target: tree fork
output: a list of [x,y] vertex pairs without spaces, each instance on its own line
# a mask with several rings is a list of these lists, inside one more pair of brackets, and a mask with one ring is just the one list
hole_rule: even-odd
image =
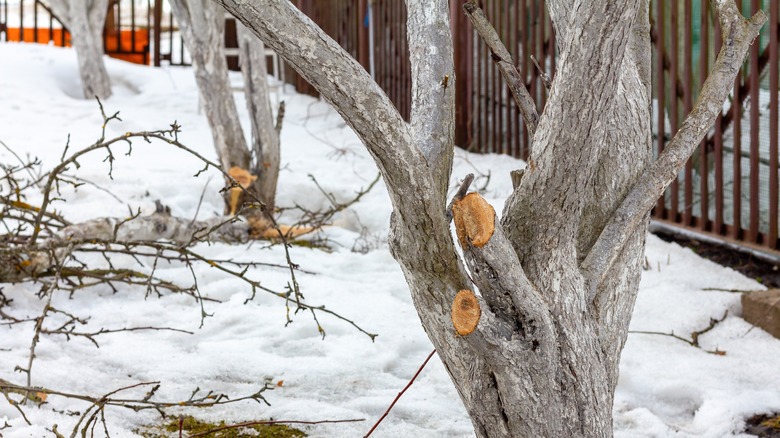
[[[477,196],[459,193],[451,207],[470,276],[457,256],[450,234],[445,195],[452,158],[454,103],[449,94],[454,87],[442,88],[442,79],[452,76],[452,43],[447,24],[449,2],[445,0],[407,0],[408,30],[413,86],[411,123],[406,124],[364,68],[289,2],[217,0],[286,60],[331,103],[362,140],[382,171],[393,206],[389,243],[391,252],[402,268],[424,328],[436,348],[463,401],[479,437],[610,437],[612,432],[611,412],[618,362],[638,285],[640,265],[633,260],[644,247],[642,237],[631,230],[625,269],[609,271],[603,284],[615,289],[605,296],[612,301],[589,305],[587,279],[580,263],[644,167],[651,124],[641,122],[649,117],[650,98],[646,70],[650,51],[646,0],[576,2],[576,9],[566,0],[548,0],[548,8],[560,39],[561,62],[550,96],[534,137],[533,162],[505,206],[501,223]],[[481,310],[475,328],[465,327],[461,336],[453,328],[453,305],[460,290],[478,290],[465,308]],[[612,155],[621,156],[620,176],[602,174]],[[627,135],[612,133],[632,125],[639,127]]]

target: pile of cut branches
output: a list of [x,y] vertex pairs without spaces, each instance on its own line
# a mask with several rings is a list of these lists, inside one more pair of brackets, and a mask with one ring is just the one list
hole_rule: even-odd
[[[310,313],[323,338],[326,332],[318,320],[318,314],[325,313],[350,324],[373,340],[377,336],[364,330],[351,320],[321,305],[308,305],[300,289],[295,273],[303,272],[290,255],[290,227],[280,227],[272,212],[216,163],[202,156],[179,141],[180,126],[174,122],[168,129],[127,133],[111,138],[106,138],[106,125],[119,118],[118,113],[108,116],[100,104],[103,121],[101,135],[95,143],[68,155],[69,140],[58,164],[48,172],[42,172],[42,162],[34,158],[24,159],[4,143],[0,143],[16,160],[11,163],[0,163],[0,317],[0,325],[29,327],[32,331],[26,363],[17,366],[14,371],[26,377],[23,384],[0,378],[0,393],[29,422],[24,412],[25,405],[46,403],[48,395],[64,397],[89,404],[80,414],[72,434],[93,430],[100,423],[108,436],[104,406],[121,406],[135,411],[153,409],[163,415],[169,407],[206,407],[246,400],[266,402],[261,393],[273,386],[267,384],[249,396],[235,397],[210,392],[204,396],[195,391],[189,401],[161,402],[153,400],[160,382],[140,382],[101,396],[70,393],[61,389],[36,386],[33,380],[33,366],[42,336],[87,340],[97,346],[99,336],[119,332],[142,331],[171,331],[194,334],[188,331],[166,326],[110,327],[90,330],[84,328],[91,315],[81,315],[53,304],[54,295],[106,289],[116,292],[120,286],[140,288],[146,295],[187,294],[199,308],[202,325],[209,315],[206,306],[218,302],[200,290],[195,268],[199,264],[205,264],[247,285],[247,303],[260,291],[281,298],[286,306],[287,323],[292,322],[292,315],[302,311]],[[201,220],[177,217],[158,200],[154,214],[142,215],[139,208],[123,218],[104,217],[74,224],[52,207],[55,202],[66,202],[63,187],[77,187],[88,182],[71,173],[80,167],[79,159],[86,154],[103,151],[111,175],[118,148],[127,147],[126,155],[132,154],[134,141],[168,144],[199,159],[205,165],[195,177],[212,168],[224,176],[226,184],[222,191],[241,189],[247,200],[237,214]],[[250,221],[243,220],[241,212],[250,210],[263,213],[268,228],[277,232],[274,241],[284,247],[285,261],[279,264],[208,257],[198,251],[198,244],[216,242],[244,244],[257,234]],[[1,289],[3,284],[30,284],[24,291],[36,291],[41,307],[37,316],[28,316],[14,306],[14,298]],[[258,268],[283,269],[290,274],[285,290],[272,290],[248,275],[249,270]],[[333,207],[323,212],[309,212],[299,226],[313,230],[321,228],[337,213],[360,199],[371,187],[344,205],[331,199]],[[157,267],[162,262],[184,266],[192,273],[192,283],[184,286],[158,276]],[[148,390],[139,397],[120,397],[118,393],[137,392],[139,388]],[[39,199],[35,190],[40,190],[42,201],[33,203],[30,199]]]

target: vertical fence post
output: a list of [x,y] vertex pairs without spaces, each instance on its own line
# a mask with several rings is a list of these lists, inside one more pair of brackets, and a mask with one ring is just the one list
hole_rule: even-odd
[[[699,196],[700,206],[699,215],[700,213],[699,226],[701,231],[706,231],[710,230],[709,225],[709,166],[708,147],[709,145],[705,136],[699,146],[699,159],[700,187]],[[701,32],[699,40],[699,86],[702,86],[707,77],[709,69],[709,23],[708,2],[704,1],[701,4],[700,26]]]
[[153,27],[154,39],[154,49],[153,60],[154,66],[159,67],[161,64],[161,50],[160,46],[161,42],[161,38],[162,6],[162,0],[154,0],[154,23]]
[[[714,136],[715,189],[715,220],[713,230],[722,236],[726,231],[724,215],[725,200],[724,197],[723,146],[722,135],[723,117],[721,111],[716,118]],[[722,31],[720,28],[719,20],[714,20],[715,50],[719,51],[722,45]]]
[[[732,159],[733,173],[732,202],[733,210],[731,232],[730,234],[732,238],[739,239],[741,235],[742,221],[742,173],[741,164],[742,152],[741,148],[742,124],[742,99],[741,95],[743,91],[741,86],[742,82],[743,72],[741,69],[734,81],[734,87],[731,114],[733,138],[733,146]],[[738,0],[737,3],[740,7],[742,3]]]
[[776,0],[771,0],[770,5],[769,21],[770,43],[769,55],[770,63],[769,85],[770,97],[769,136],[769,157],[770,161],[769,172],[769,228],[767,245],[773,249],[777,249],[778,241],[778,132],[780,128],[778,124],[778,86],[780,79],[778,72],[780,61],[778,57],[778,35],[780,31],[780,2]]
[[367,17],[368,7],[368,0],[358,0],[357,26],[358,50],[358,60],[369,73],[371,70],[369,55],[369,41]]
[[[684,7],[684,33],[683,94],[684,115],[687,116],[692,109],[693,105],[693,46],[692,41],[693,23],[692,0],[685,0]],[[693,160],[689,158],[686,162],[684,169],[684,201],[682,217],[682,222],[684,226],[693,226]]]
[[[759,65],[760,35],[750,48],[749,61],[750,110],[750,157],[749,161],[750,171],[749,181],[750,211],[747,240],[752,243],[758,242],[760,212],[759,175],[760,171],[759,160],[760,156],[759,143],[759,132],[760,128],[759,113]],[[751,0],[751,14],[756,13],[759,9],[759,0]]]
[[470,50],[470,29],[465,22],[465,15],[460,6],[463,1],[455,0],[450,0],[450,6],[451,28],[453,39],[455,78],[454,78],[456,110],[455,117],[455,144],[465,147],[468,146],[468,134],[470,130],[468,119],[470,112],[467,100],[467,83],[469,80],[469,59],[471,55]]
[[20,0],[19,3],[19,18],[20,22],[19,31],[20,38],[19,41],[25,41],[24,36],[24,4],[24,0]]
[[[665,51],[664,44],[664,18],[665,14],[664,7],[665,0],[656,0],[656,16],[654,29],[656,46],[656,95],[657,101],[656,105],[657,113],[657,154],[661,154],[665,145],[665,91],[664,58]],[[655,210],[655,216],[661,218],[665,218],[665,196],[662,194],[658,201]]]

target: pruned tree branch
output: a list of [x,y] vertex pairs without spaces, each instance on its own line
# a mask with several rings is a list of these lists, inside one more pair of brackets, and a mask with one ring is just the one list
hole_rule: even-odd
[[483,12],[473,0],[463,4],[463,9],[482,39],[487,45],[491,52],[491,57],[499,69],[507,84],[524,119],[530,138],[534,135],[539,121],[539,117],[533,100],[525,86],[525,81],[516,68],[509,52],[501,41],[499,36]]
[[408,39],[412,82],[411,129],[413,136],[413,142],[422,152],[432,172],[440,193],[445,193],[448,188],[453,159],[455,96],[454,56],[451,31],[449,25],[449,2],[445,0],[406,0],[409,38]]
[[526,276],[510,242],[505,235],[493,208],[476,191],[460,198],[453,199],[452,210],[457,235],[474,283],[478,288],[489,310],[504,327],[511,328],[510,332],[501,333],[501,330],[483,335],[492,343],[498,344],[502,339],[495,339],[496,335],[508,339],[512,338],[515,346],[527,351],[535,350],[542,344],[549,345],[552,341],[552,319],[544,300]]
[[732,0],[714,0],[715,8],[724,31],[724,42],[713,69],[704,84],[696,104],[677,133],[658,158],[643,174],[617,209],[582,263],[581,268],[589,282],[588,288],[590,299],[594,297],[597,285],[601,282],[631,235],[631,231],[648,218],[647,214],[668,185],[676,178],[679,171],[698,146],[722,110],[722,103],[726,99],[751,45],[767,18],[761,10],[750,19],[743,19]]
[[17,281],[36,276],[51,268],[56,260],[64,258],[69,251],[68,247],[80,242],[84,243],[101,241],[129,243],[136,242],[153,242],[159,240],[167,240],[180,245],[186,245],[205,240],[233,242],[242,242],[248,240],[249,228],[246,223],[236,222],[234,218],[219,217],[203,221],[193,221],[158,212],[149,216],[139,216],[130,220],[115,218],[99,218],[66,227],[40,245],[29,247],[24,251],[0,251],[0,261],[3,261],[0,271],[0,281],[6,282]]

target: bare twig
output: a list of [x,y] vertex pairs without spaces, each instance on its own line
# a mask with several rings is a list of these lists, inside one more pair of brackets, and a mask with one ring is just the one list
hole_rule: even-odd
[[540,77],[547,91],[549,92],[552,84],[552,80],[550,76],[542,69],[534,55],[531,55],[530,58],[535,66],[539,72]]
[[279,104],[276,121],[275,125],[275,129],[278,136],[279,135],[282,127],[282,123],[284,118],[285,112],[285,102],[281,101]]
[[453,203],[464,198],[468,192],[469,188],[472,183],[474,179],[474,174],[471,173],[466,175],[459,188],[448,205],[446,209],[446,213],[448,220],[448,222],[452,221],[453,216],[452,209]]
[[69,329],[61,328],[53,330],[45,329],[40,330],[42,334],[53,335],[64,335],[69,340],[71,336],[76,337],[83,337],[89,340],[97,347],[99,347],[98,343],[95,339],[96,336],[123,332],[144,331],[170,331],[193,335],[195,334],[190,331],[168,327],[155,327],[151,326],[145,327],[128,327],[116,329],[108,329],[102,328],[98,331],[89,333],[85,332],[75,332],[73,325]]
[[0,140],[0,145],[1,145],[16,158],[23,167],[22,168],[26,170],[30,176],[32,180],[36,180],[36,177],[29,168],[23,159],[10,147]]
[[530,138],[532,138],[539,122],[539,116],[532,98],[525,87],[525,82],[516,68],[509,52],[501,41],[499,36],[483,12],[475,2],[472,0],[463,4],[463,9],[471,21],[475,29],[490,49],[492,59],[497,65],[509,88],[524,119]]
[[407,384],[398,394],[387,409],[379,419],[368,432],[364,437],[365,438],[369,437],[389,413],[396,403],[400,398],[409,388],[414,382],[419,375],[432,357],[436,351],[435,348],[427,357],[420,367]]
[[710,318],[708,326],[703,329],[694,331],[690,335],[691,339],[687,339],[674,333],[673,331],[668,333],[655,331],[628,331],[632,334],[641,334],[665,336],[679,340],[710,354],[717,355],[726,355],[726,352],[718,349],[710,350],[702,348],[699,342],[700,337],[715,328],[715,326],[724,320],[728,314],[728,309],[720,319]]

